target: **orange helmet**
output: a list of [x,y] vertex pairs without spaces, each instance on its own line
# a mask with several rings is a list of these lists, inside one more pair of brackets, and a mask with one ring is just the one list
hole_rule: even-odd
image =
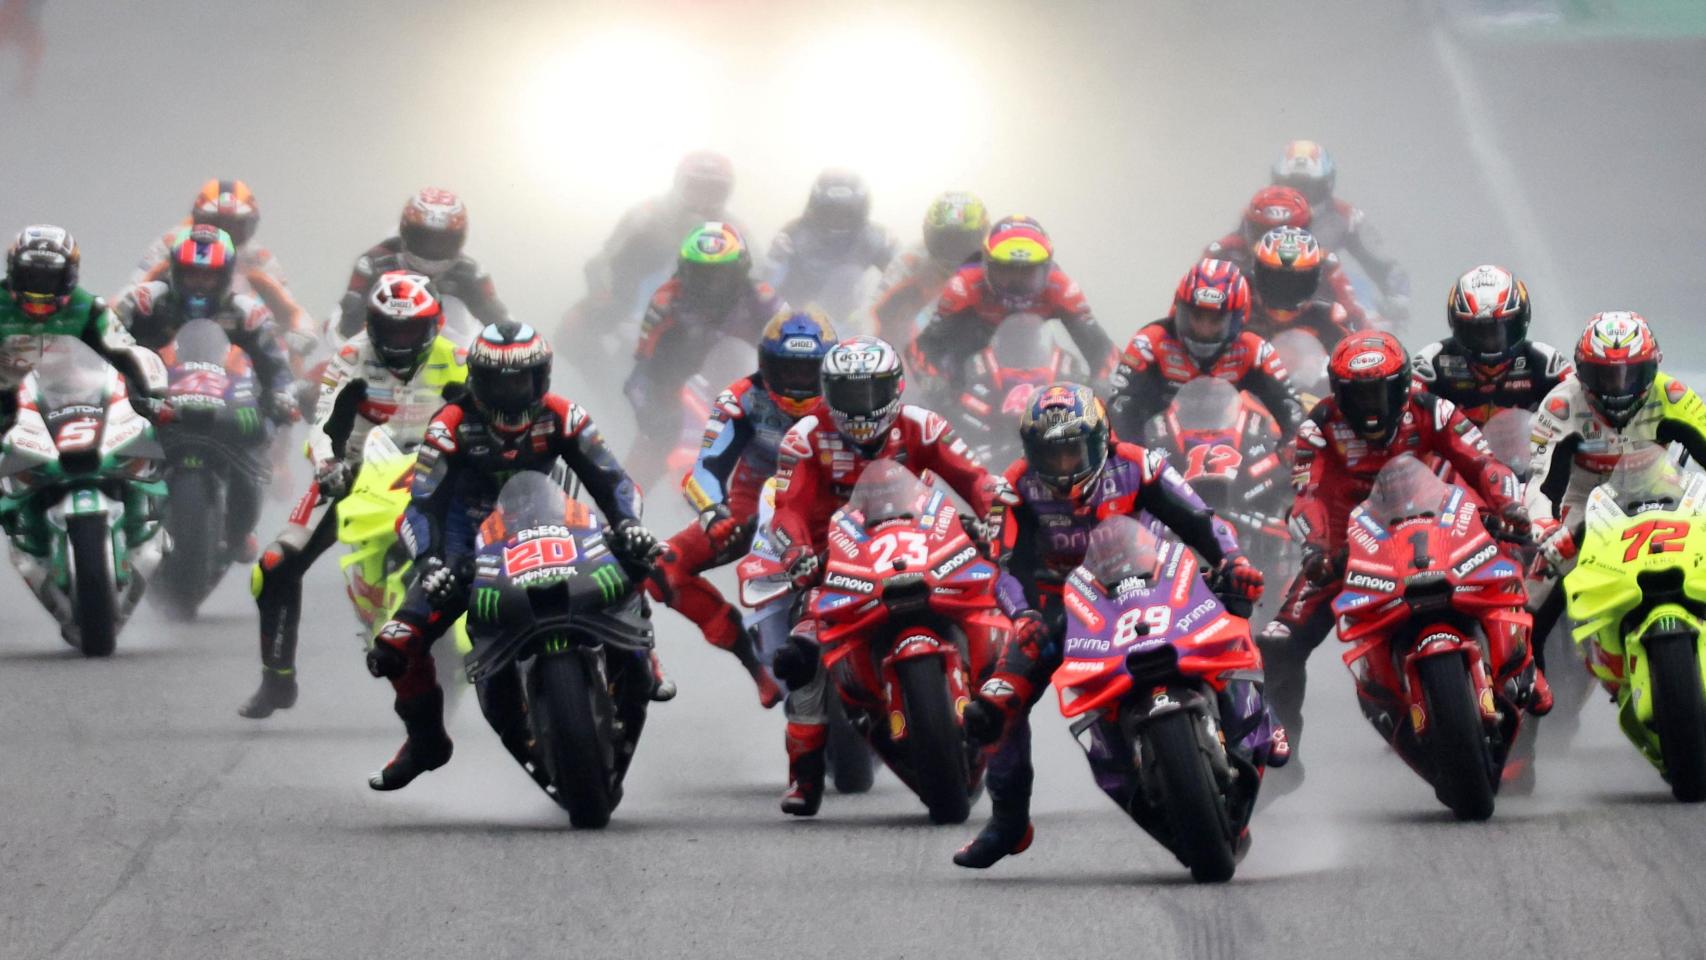
[[243,247],[252,237],[258,224],[258,206],[248,186],[242,180],[222,179],[210,179],[203,184],[192,205],[190,216],[193,224],[211,225],[227,232],[236,246]]
[[1316,239],[1306,230],[1295,227],[1280,227],[1264,234],[1255,247],[1252,285],[1256,299],[1275,318],[1282,321],[1295,318],[1315,295],[1323,270],[1325,255]]

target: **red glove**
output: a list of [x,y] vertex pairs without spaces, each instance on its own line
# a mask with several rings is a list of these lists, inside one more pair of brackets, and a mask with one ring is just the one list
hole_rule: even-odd
[[726,505],[718,504],[700,513],[699,521],[702,528],[715,549],[720,551],[742,536],[744,524],[739,520],[732,517]]
[[809,545],[797,545],[786,550],[781,558],[781,564],[788,575],[795,590],[803,590],[815,584],[818,578],[819,558]]
[[1263,594],[1265,579],[1261,571],[1255,567],[1242,555],[1224,559],[1221,565],[1220,576],[1231,592],[1253,603],[1259,600]]

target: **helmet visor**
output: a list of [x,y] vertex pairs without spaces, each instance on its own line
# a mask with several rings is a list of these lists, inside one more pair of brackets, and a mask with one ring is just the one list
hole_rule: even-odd
[[217,269],[179,267],[174,273],[174,283],[180,296],[187,300],[212,300],[220,296],[229,282],[229,277],[225,271]]
[[925,245],[931,258],[939,262],[958,265],[964,263],[976,254],[982,245],[983,237],[981,230],[961,228],[926,228],[924,232]]
[[1331,183],[1324,178],[1298,173],[1278,176],[1272,179],[1275,185],[1293,188],[1303,195],[1312,208],[1321,207],[1331,201]]
[[491,369],[473,368],[469,375],[470,388],[476,401],[483,407],[510,418],[529,411],[544,393],[533,370],[521,369]]
[[452,261],[459,256],[465,238],[461,232],[405,223],[400,233],[404,249],[413,256],[426,261]]
[[1049,271],[1048,263],[1018,263],[995,261],[988,265],[987,276],[990,288],[999,296],[1008,300],[1033,300],[1040,297],[1046,287]]
[[1255,286],[1265,305],[1286,308],[1296,308],[1315,295],[1321,274],[1319,268],[1297,271],[1277,269],[1258,263],[1255,268]]
[[744,272],[738,263],[703,263],[688,261],[678,265],[682,298],[691,305],[723,305],[732,303],[739,294],[744,279]]
[[1579,364],[1576,373],[1583,386],[1607,413],[1630,413],[1644,399],[1656,376],[1657,368],[1656,359],[1638,362],[1612,364],[1589,362]]
[[1408,370],[1397,375],[1376,380],[1338,381],[1334,383],[1334,394],[1342,413],[1353,428],[1366,439],[1386,438],[1396,425],[1408,398],[1409,379]]
[[221,212],[205,213],[198,210],[193,217],[193,223],[212,226],[224,231],[230,236],[235,246],[242,247],[249,241],[253,234],[259,218],[252,215],[246,216],[231,212]]
[[824,395],[826,401],[832,409],[851,417],[871,417],[884,411],[898,400],[900,387],[898,376],[856,378],[834,377],[824,383]]
[[411,361],[419,357],[430,345],[436,334],[437,327],[436,318],[423,316],[410,318],[371,317],[367,326],[370,340],[376,350],[389,364],[394,365],[396,361]]
[[1212,310],[1190,305],[1179,305],[1175,310],[1175,320],[1180,336],[1195,355],[1201,356],[1199,351],[1213,352],[1222,347],[1231,337],[1232,315],[1229,311]]
[[1027,462],[1045,482],[1058,488],[1066,488],[1094,475],[1104,465],[1107,454],[1107,435],[1100,431],[1093,431],[1076,436],[1060,438],[1026,438],[1024,444]]
[[820,391],[820,378],[821,358],[814,356],[798,356],[778,355],[766,352],[759,355],[759,368],[768,389],[784,397],[801,400],[816,397]]
[[689,211],[712,220],[722,211],[732,191],[732,183],[725,179],[697,176],[682,177],[679,183],[679,193],[682,203]]
[[21,295],[45,300],[69,294],[67,287],[68,268],[65,258],[58,254],[41,251],[28,251],[18,256],[10,273],[10,285],[13,292]]
[[1459,320],[1454,318],[1452,324],[1453,333],[1459,343],[1472,352],[1488,356],[1506,353],[1512,345],[1510,327],[1506,321],[1493,319]]

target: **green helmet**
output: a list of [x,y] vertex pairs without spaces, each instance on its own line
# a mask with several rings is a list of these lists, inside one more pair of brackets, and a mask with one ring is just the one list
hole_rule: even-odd
[[923,223],[924,242],[931,257],[939,262],[957,265],[963,263],[979,253],[989,226],[989,219],[986,208],[980,199],[968,192],[950,191],[940,195],[932,202],[925,215]]
[[749,280],[751,257],[743,238],[732,225],[717,221],[709,221],[691,231],[682,244],[677,267],[681,298],[691,306],[720,308],[732,305],[739,297]]

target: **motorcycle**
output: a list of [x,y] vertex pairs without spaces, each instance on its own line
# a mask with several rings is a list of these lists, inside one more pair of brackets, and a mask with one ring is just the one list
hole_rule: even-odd
[[[172,546],[162,559],[160,576],[151,595],[172,619],[190,620],[223,577],[244,537],[251,532],[259,510],[259,491],[271,477],[267,453],[271,430],[261,414],[248,356],[231,344],[223,329],[212,320],[198,319],[185,324],[160,354],[168,369],[167,405],[157,430],[166,458],[165,526]],[[233,507],[228,492],[237,483],[252,484],[256,501],[248,506],[249,524],[227,522]]]
[[1532,624],[1521,564],[1511,558],[1480,519],[1481,506],[1464,488],[1447,484],[1414,457],[1405,454],[1388,463],[1377,476],[1370,497],[1353,511],[1347,524],[1348,552],[1341,591],[1333,603],[1340,641],[1352,645],[1342,658],[1355,680],[1362,712],[1408,764],[1433,786],[1436,796],[1461,820],[1486,820],[1491,816],[1508,753],[1522,725],[1522,707],[1533,675],[1525,664]]
[[1203,581],[1196,556],[1176,540],[1162,540],[1134,518],[1118,514],[1102,522],[1090,535],[1084,563],[1068,577],[1063,594],[1067,620],[1062,660],[1053,677],[1062,712],[1086,754],[1097,783],[1134,821],[1175,855],[1199,883],[1230,880],[1250,841],[1248,826],[1276,731],[1262,695],[1262,662],[1243,610],[1230,609]]
[[1328,374],[1329,355],[1316,335],[1306,330],[1293,329],[1278,332],[1271,341],[1301,398],[1306,413],[1331,392]]
[[1208,506],[1235,528],[1239,542],[1255,566],[1270,572],[1294,569],[1297,555],[1284,517],[1291,501],[1290,476],[1281,457],[1282,437],[1276,420],[1259,402],[1236,389],[1229,381],[1212,377],[1198,377],[1183,385],[1168,408],[1145,426],[1145,444],[1165,452],[1176,468]]
[[1021,455],[1017,424],[1035,392],[1058,382],[1087,382],[1090,372],[1081,358],[1050,337],[1042,319],[1034,314],[1019,314],[1005,320],[987,347],[964,362],[961,396],[939,408],[948,411],[957,431],[979,460],[995,469],[1003,469]]
[[[995,656],[1011,627],[994,603],[995,565],[980,554],[958,522],[958,513],[944,491],[928,485],[897,462],[882,459],[866,467],[849,500],[829,521],[828,558],[820,585],[807,596],[806,604],[820,624],[822,663],[853,725],[891,769],[925,804],[934,823],[963,823],[981,786],[985,757],[966,739],[962,716],[971,688],[993,669]],[[751,553],[743,562],[742,579],[781,574],[778,563]]]
[[486,718],[510,750],[579,828],[603,828],[622,798],[623,781],[644,724],[653,680],[649,659],[654,639],[647,606],[636,584],[646,573],[617,560],[607,544],[604,523],[595,511],[568,496],[558,478],[526,470],[506,481],[494,510],[480,527],[468,619],[472,648],[465,661],[467,675],[476,686]]
[[1575,567],[1563,580],[1574,636],[1593,675],[1616,700],[1620,729],[1667,781],[1676,800],[1691,803],[1706,800],[1706,598],[1706,575],[1699,563],[1706,550],[1706,475],[1694,469],[1682,472],[1668,461],[1664,447],[1649,443],[1627,451],[1607,481],[1591,492],[1585,508],[1585,533]]
[[62,637],[88,657],[107,656],[114,651],[117,635],[157,569],[165,539],[158,520],[167,489],[161,475],[164,453],[149,423],[131,407],[123,378],[86,344],[68,336],[44,336],[39,361],[19,389],[20,406],[15,424],[0,446],[0,524],[9,536],[14,560],[38,599],[61,625]]

